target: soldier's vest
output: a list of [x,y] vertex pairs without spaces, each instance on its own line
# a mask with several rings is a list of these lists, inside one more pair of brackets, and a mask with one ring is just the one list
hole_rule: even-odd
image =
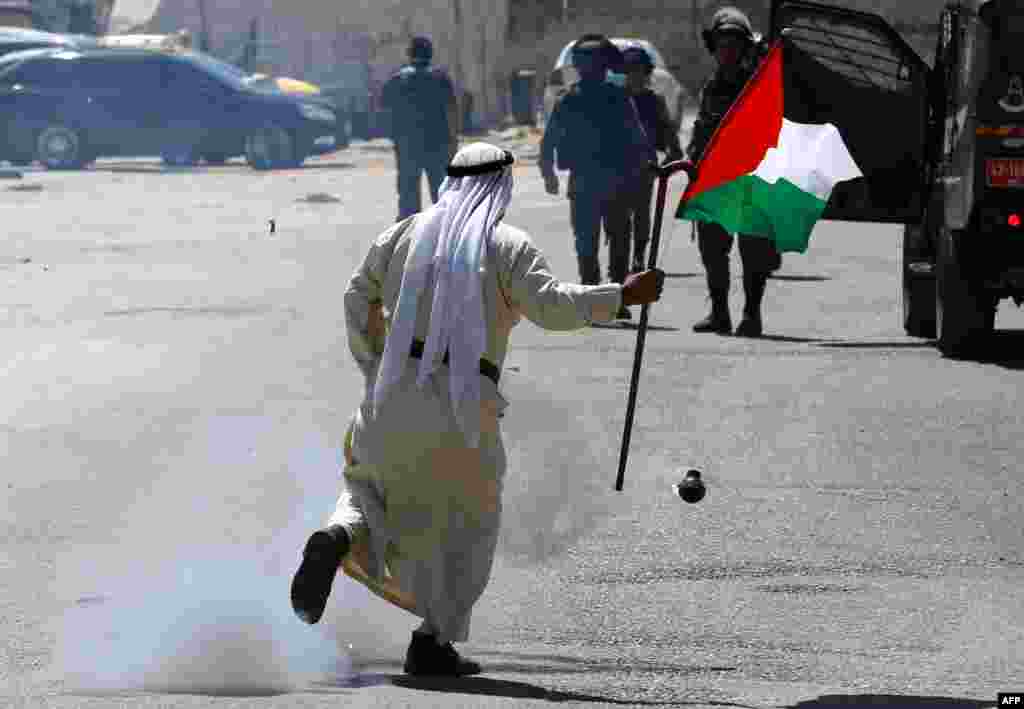
[[694,129],[693,144],[698,156],[702,153],[717,127],[737,98],[767,52],[767,45],[759,44],[745,57],[740,71],[733,77],[724,77],[720,71],[716,71],[705,83],[701,91],[701,103],[699,109],[698,122]]

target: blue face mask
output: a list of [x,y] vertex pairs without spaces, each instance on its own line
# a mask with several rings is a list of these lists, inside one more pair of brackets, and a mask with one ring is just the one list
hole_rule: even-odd
[[606,81],[618,87],[625,88],[626,84],[626,74],[615,72],[609,70],[606,75]]

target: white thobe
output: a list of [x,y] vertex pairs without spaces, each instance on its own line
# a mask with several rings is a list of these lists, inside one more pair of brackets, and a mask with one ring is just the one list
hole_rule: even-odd
[[[415,383],[419,361],[410,357],[403,376],[374,413],[373,395],[387,324],[396,307],[416,215],[390,228],[374,242],[361,266],[355,272],[343,297],[350,350],[365,377],[364,399],[351,422],[351,458],[344,471],[346,486],[328,523],[344,525],[361,553],[367,573],[382,581],[386,570],[415,605],[414,612],[425,620],[420,629],[436,635],[440,643],[466,641],[472,608],[489,581],[499,531],[502,483],[507,463],[498,420],[507,404],[493,381],[481,377],[481,434],[479,448],[468,447],[454,417],[449,395],[448,368],[442,365],[421,390]],[[588,286],[559,282],[525,231],[500,223],[487,247],[483,293],[488,342],[484,357],[500,369],[505,361],[511,329],[524,317],[544,329],[569,331],[612,319],[621,306],[621,284]],[[426,340],[434,286],[430,281],[419,296],[415,338]]]

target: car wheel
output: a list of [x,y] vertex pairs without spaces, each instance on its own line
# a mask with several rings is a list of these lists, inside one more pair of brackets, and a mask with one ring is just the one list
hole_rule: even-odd
[[353,124],[352,117],[347,114],[341,114],[338,118],[335,139],[336,140],[335,147],[336,150],[342,150],[350,147],[353,134],[352,128]]
[[994,308],[990,319],[988,311],[993,298],[986,297],[980,285],[969,278],[958,259],[957,246],[962,232],[943,228],[939,236],[936,288],[936,326],[938,347],[944,355],[956,357],[970,354],[982,345],[983,337],[994,323]]
[[919,273],[911,268],[911,263],[917,263],[913,255],[920,251],[921,227],[917,224],[904,226],[902,253],[903,260],[902,273],[902,318],[905,332],[911,337],[932,338],[936,337],[936,289],[933,272]]
[[999,299],[993,296],[983,300],[982,305],[982,325],[981,332],[982,338],[986,341],[991,341],[993,335],[995,330],[995,321],[999,303]]
[[271,125],[252,132],[246,139],[245,146],[245,153],[247,161],[252,168],[259,170],[280,169],[295,166],[298,158],[293,137],[285,130],[277,126]]
[[56,170],[81,169],[88,161],[83,144],[83,139],[77,130],[61,124],[51,124],[43,129],[38,135],[36,142],[36,157],[47,169]]
[[198,164],[198,157],[192,148],[186,147],[165,149],[161,155],[163,164],[170,167],[191,167]]

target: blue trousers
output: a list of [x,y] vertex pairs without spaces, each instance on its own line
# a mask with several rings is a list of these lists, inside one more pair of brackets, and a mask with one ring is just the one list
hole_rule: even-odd
[[413,145],[402,142],[395,142],[394,146],[397,166],[398,214],[397,220],[400,221],[422,210],[421,189],[421,175],[426,172],[432,202],[437,202],[440,186],[446,175],[446,170],[449,159],[448,144],[443,144],[438,148]]
[[621,176],[598,173],[574,173],[570,175],[568,193],[570,204],[570,216],[579,266],[581,283],[589,285],[600,284],[600,270],[599,253],[602,224],[609,244],[609,280],[622,283],[627,275],[630,239],[630,226],[628,208],[625,198],[625,183]]

